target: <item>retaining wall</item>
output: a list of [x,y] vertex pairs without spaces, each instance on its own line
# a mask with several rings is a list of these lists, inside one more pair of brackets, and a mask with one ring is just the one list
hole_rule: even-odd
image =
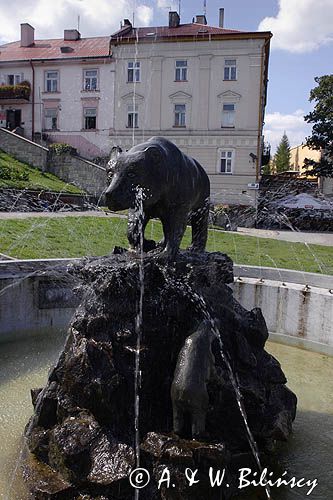
[[44,171],[47,169],[48,149],[12,132],[0,127],[0,149],[13,156],[18,160],[29,164]]
[[105,168],[104,168],[78,156],[72,156],[69,154],[63,154],[57,155],[53,154],[49,154],[48,167],[48,171],[65,181],[74,184],[88,193],[95,196],[99,196],[103,193],[107,186],[107,177]]
[[50,152],[48,148],[39,145],[6,129],[0,128],[0,149],[20,160],[42,170],[52,173],[64,181],[75,185],[93,196],[100,197],[107,186],[106,169],[81,157],[65,153],[58,155]]
[[[231,285],[236,299],[248,310],[260,306],[266,320],[271,339],[324,353],[333,355],[333,291],[330,287],[333,283],[333,277],[272,268],[259,268],[252,266],[235,266],[235,282]],[[79,259],[50,259],[39,261],[0,261],[0,342],[40,334],[48,330],[51,335],[67,326],[78,302],[72,291],[73,283],[65,271],[66,265]]]

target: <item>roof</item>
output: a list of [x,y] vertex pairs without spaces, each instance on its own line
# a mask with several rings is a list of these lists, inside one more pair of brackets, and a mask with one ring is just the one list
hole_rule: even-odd
[[238,37],[242,36],[255,37],[271,37],[271,32],[249,32],[210,26],[204,24],[194,23],[190,23],[188,24],[181,24],[177,27],[160,26],[158,27],[141,27],[135,28],[130,25],[126,25],[112,35],[111,36],[111,42],[116,43],[128,43],[135,42],[135,40],[146,41],[175,41],[179,39],[205,39],[218,38],[226,36],[234,36]]
[[[26,61],[29,60],[61,60],[81,58],[93,58],[106,57],[110,55],[110,36],[103,37],[85,38],[77,40],[51,39],[45,40],[36,40],[34,44],[28,47],[21,47],[20,41],[8,43],[0,46],[0,62]],[[62,47],[67,49],[60,50]]]

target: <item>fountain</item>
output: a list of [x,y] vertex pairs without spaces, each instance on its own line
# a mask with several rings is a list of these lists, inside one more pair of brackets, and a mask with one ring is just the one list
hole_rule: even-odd
[[[130,209],[129,240],[136,251],[115,248],[113,254],[103,258],[72,264],[67,271],[82,283],[77,292],[83,299],[72,320],[65,346],[44,387],[32,390],[34,413],[26,427],[25,438],[27,446],[24,473],[34,498],[74,499],[203,499],[229,499],[239,494],[239,472],[252,469],[253,477],[264,474],[277,441],[286,441],[290,435],[296,411],[296,396],[286,386],[286,379],[278,361],[264,350],[269,333],[260,309],[246,310],[235,300],[228,284],[233,282],[233,263],[225,253],[204,251],[207,234],[207,189],[197,192],[197,178],[202,168],[167,141],[155,138],[111,159],[112,180],[107,195],[109,205]],[[143,237],[148,217],[161,217],[165,239],[158,246]],[[190,250],[179,251],[179,244],[191,210],[193,242]],[[271,499],[269,484],[260,484],[259,490]],[[167,165],[179,166],[180,174],[171,169],[165,173]]]

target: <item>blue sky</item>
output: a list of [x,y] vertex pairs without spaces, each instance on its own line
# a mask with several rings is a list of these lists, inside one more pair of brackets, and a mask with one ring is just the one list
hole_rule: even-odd
[[[275,148],[285,129],[292,146],[302,142],[311,129],[303,120],[303,115],[312,108],[308,100],[310,90],[315,84],[313,77],[332,73],[333,49],[333,0],[206,0],[207,22],[211,25],[218,25],[219,7],[225,7],[225,27],[248,31],[269,30],[273,32],[270,59],[268,97],[265,122],[265,136]],[[19,39],[19,26],[21,22],[30,22],[36,29],[36,38],[62,37],[63,29],[77,27],[77,16],[80,15],[80,29],[82,36],[107,35],[118,29],[121,19],[127,17],[131,19],[135,11],[135,25],[166,25],[168,18],[169,7],[178,11],[179,2],[172,0],[57,0],[53,2],[49,0],[16,0],[10,4],[7,0],[0,0],[0,43]],[[203,13],[204,0],[181,0],[181,22],[185,23],[190,22],[195,15]]]

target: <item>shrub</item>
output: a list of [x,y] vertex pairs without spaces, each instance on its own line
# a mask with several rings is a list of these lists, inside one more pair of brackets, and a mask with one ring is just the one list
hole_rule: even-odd
[[9,167],[4,165],[0,165],[0,178],[1,180],[22,181],[28,181],[29,179],[29,173],[20,171],[18,169]]
[[50,145],[49,144],[49,149],[50,153],[59,156],[57,155],[68,154],[75,155],[77,154],[77,150],[75,148],[68,144],[64,143],[54,143]]

